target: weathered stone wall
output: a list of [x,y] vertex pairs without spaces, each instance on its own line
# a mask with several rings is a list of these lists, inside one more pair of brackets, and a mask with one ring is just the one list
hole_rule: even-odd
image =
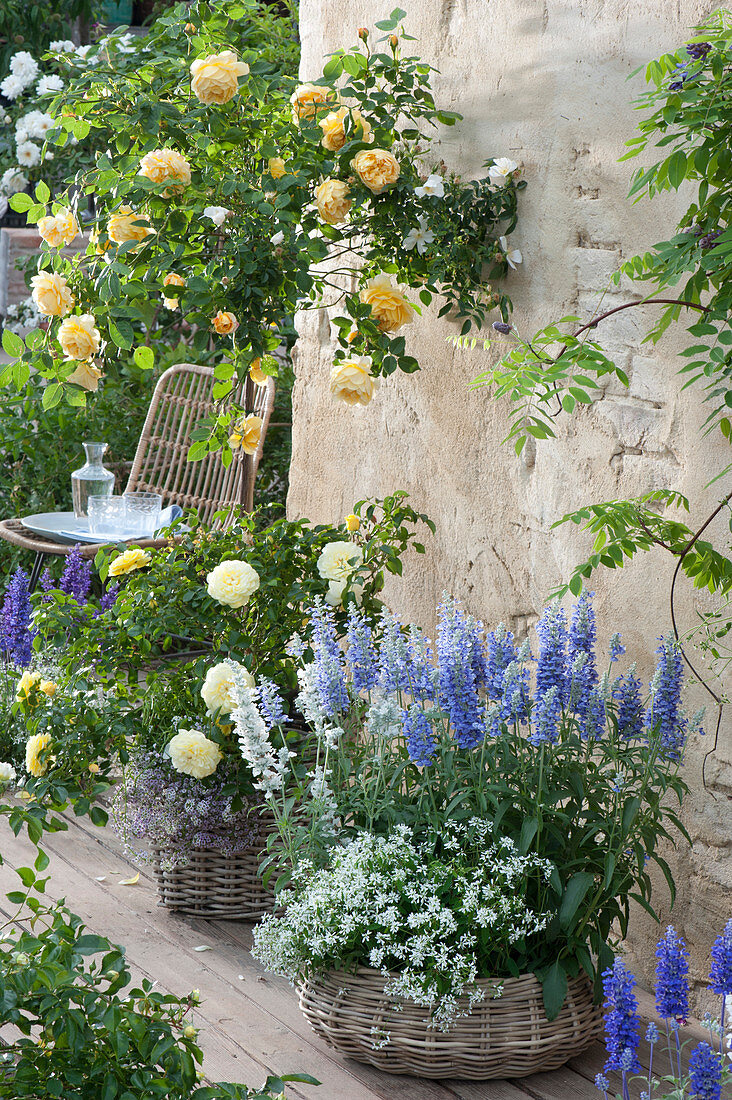
[[[655,348],[640,341],[656,316],[650,307],[622,312],[597,334],[632,378],[629,391],[611,382],[591,407],[558,424],[558,439],[528,447],[521,458],[500,443],[507,430],[506,408],[467,383],[506,347],[497,339],[491,351],[457,352],[445,341],[455,330],[428,310],[410,328],[406,347],[423,365],[420,374],[388,379],[366,410],[333,405],[326,388],[333,347],[327,316],[303,315],[297,362],[290,511],[319,521],[340,519],[358,498],[404,488],[438,525],[427,556],[388,590],[394,610],[428,626],[443,588],[451,591],[491,625],[502,619],[520,632],[532,623],[551,589],[589,549],[589,539],[573,526],[551,531],[553,521],[586,502],[629,496],[658,486],[678,488],[694,501],[693,518],[702,518],[715,502],[715,490],[703,490],[710,476],[728,461],[721,446],[698,433],[705,414],[698,395],[681,395],[673,335]],[[614,0],[425,0],[404,5],[421,55],[441,71],[434,81],[438,103],[462,113],[465,121],[443,135],[440,153],[450,167],[467,177],[481,175],[481,163],[490,156],[509,156],[523,164],[527,181],[515,240],[526,262],[508,281],[518,327],[527,333],[566,313],[591,314],[619,261],[671,234],[684,197],[633,206],[625,198],[632,166],[616,163],[636,122],[630,99],[643,89],[642,76],[625,82],[632,70],[688,37],[690,26],[712,6],[699,0],[650,0],[643,4]],[[704,979],[712,937],[732,911],[732,738],[725,720],[716,752],[707,763],[707,791],[700,780],[704,741],[692,745],[686,771],[694,792],[685,812],[695,847],[671,855],[681,896],[671,918],[693,946],[693,977]],[[622,629],[630,658],[648,675],[659,635],[669,629],[668,589],[673,563],[660,549],[616,573],[600,572],[593,582],[601,637]],[[319,74],[324,53],[352,40],[366,13],[358,0],[301,0],[302,78]],[[648,979],[658,928],[638,911],[630,938],[633,962]],[[692,626],[699,601],[682,583],[679,605],[683,628]],[[606,292],[605,309],[633,298],[628,286]],[[663,921],[670,916],[663,885],[657,892]],[[373,19],[383,18],[394,5],[368,8]]]

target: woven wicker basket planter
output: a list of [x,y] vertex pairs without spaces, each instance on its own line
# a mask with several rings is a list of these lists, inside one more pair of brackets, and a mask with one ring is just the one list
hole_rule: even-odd
[[[521,1077],[559,1067],[598,1036],[601,1029],[601,1012],[593,1002],[591,983],[584,975],[569,982],[568,997],[558,1017],[549,1023],[544,1012],[541,987],[533,974],[503,980],[503,996],[479,1002],[467,1016],[459,1018],[447,1033],[428,1025],[425,1009],[407,1001],[384,995],[384,978],[379,971],[362,968],[352,975],[334,971],[303,982],[299,987],[300,1009],[317,1034],[340,1053],[394,1074],[412,1074],[420,1077],[481,1079]],[[479,984],[492,987],[490,980]]]
[[256,921],[274,908],[274,893],[263,884],[259,869],[264,851],[264,840],[231,856],[212,849],[194,849],[189,852],[189,861],[185,866],[161,867],[164,850],[154,849],[153,870],[157,881],[160,904],[178,912],[210,919],[220,919]]

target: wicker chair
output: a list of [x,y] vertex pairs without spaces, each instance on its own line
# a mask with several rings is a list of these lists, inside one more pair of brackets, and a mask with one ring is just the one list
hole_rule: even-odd
[[[211,413],[217,405],[212,395],[214,375],[213,368],[191,364],[180,364],[167,369],[157,382],[134,458],[126,490],[160,492],[165,506],[176,504],[185,509],[195,508],[203,521],[209,521],[215,512],[227,509],[226,525],[236,504],[251,512],[253,505],[255,479],[274,402],[275,387],[272,378],[263,386],[256,386],[248,379],[233,391],[227,401],[254,411],[264,421],[256,453],[250,457],[240,452],[227,469],[217,454],[211,454],[196,462],[186,462],[192,432],[201,419]],[[46,555],[64,556],[70,552],[72,546],[54,542],[29,530],[18,517],[0,521],[0,538],[36,555],[30,578],[31,591],[36,586]],[[166,539],[135,540],[136,546],[151,547],[166,545]],[[81,546],[82,558],[94,558],[101,544]]]

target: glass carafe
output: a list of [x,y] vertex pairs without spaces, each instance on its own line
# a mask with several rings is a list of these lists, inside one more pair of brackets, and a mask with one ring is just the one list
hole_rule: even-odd
[[115,482],[115,474],[103,466],[102,459],[108,447],[108,443],[98,442],[83,442],[87,461],[83,466],[71,474],[73,507],[75,518],[82,518],[87,516],[87,507],[88,497],[92,495],[107,496],[113,493]]

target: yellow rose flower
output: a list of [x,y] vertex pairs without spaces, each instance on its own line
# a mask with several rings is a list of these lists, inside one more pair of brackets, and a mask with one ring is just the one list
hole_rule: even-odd
[[226,311],[219,311],[212,319],[212,326],[215,332],[221,335],[233,335],[239,327],[239,323],[236,317],[232,312]]
[[219,603],[236,608],[244,606],[259,586],[260,580],[258,573],[249,563],[241,560],[227,560],[215,567],[207,576],[207,590],[209,595]]
[[[148,153],[141,158],[138,173],[157,184],[169,183],[179,188],[191,183],[191,169],[190,164],[184,156],[176,151],[168,148],[162,148]],[[172,186],[163,193],[167,195],[172,190]]]
[[146,216],[133,212],[130,206],[122,205],[117,212],[110,217],[107,230],[109,239],[118,245],[131,241],[142,241],[150,234],[154,232]]
[[66,381],[77,384],[87,391],[94,392],[98,390],[99,381],[104,377],[102,370],[90,361],[87,360],[80,362],[72,374],[67,377]]
[[57,338],[67,360],[86,360],[92,358],[99,350],[101,342],[101,335],[95,324],[95,320],[92,314],[68,316],[61,324],[58,331]]
[[39,733],[29,738],[26,745],[25,760],[26,769],[33,777],[40,777],[45,774],[51,761],[47,757],[42,760],[40,758],[40,753],[49,746],[51,739],[51,735],[47,733],[41,734]]
[[227,50],[195,61],[189,66],[192,76],[191,87],[193,92],[202,104],[208,105],[215,104],[221,105],[231,100],[239,91],[238,78],[249,73],[249,67],[246,63],[239,61],[233,51]]
[[318,572],[323,579],[333,582],[345,582],[353,571],[363,562],[364,555],[362,548],[353,542],[343,541],[336,541],[326,545],[318,558],[317,565]]
[[348,116],[352,120],[352,126],[349,134],[350,140],[360,140],[368,142],[373,140],[372,127],[357,108],[351,109],[343,105],[336,111],[329,114],[318,122],[323,132],[321,143],[326,150],[336,152],[340,150],[346,142],[345,121]]
[[401,290],[393,285],[389,276],[382,274],[370,279],[360,293],[360,301],[371,306],[372,318],[383,332],[394,332],[404,325],[412,322],[414,315],[414,307],[409,303]]
[[40,685],[42,680],[40,673],[31,672],[26,669],[23,673],[17,685],[16,692],[16,700],[19,702],[27,701],[35,689],[40,689]]
[[[186,285],[186,279],[175,273],[168,273],[163,280],[163,286],[173,285],[183,287]],[[163,303],[166,308],[170,310],[175,310],[179,303],[179,298],[170,298],[163,295]]]
[[41,680],[40,686],[40,690],[50,698],[51,698],[56,694],[57,686],[54,681]]
[[39,313],[48,316],[63,316],[71,311],[74,301],[66,279],[60,274],[43,271],[31,277],[32,297]]
[[252,362],[249,368],[249,376],[254,383],[258,386],[266,385],[268,376],[264,373],[261,367],[261,358],[255,358]]
[[268,170],[273,179],[279,179],[287,174],[283,158],[279,157],[273,157],[268,159]]
[[349,359],[342,360],[333,365],[330,376],[330,391],[333,396],[351,406],[358,404],[365,406],[370,402],[380,380],[371,374],[372,359],[368,356],[353,356]]
[[359,530],[361,525],[361,521],[358,515],[352,513],[346,516],[344,521],[349,532],[355,532]]
[[[201,695],[210,715],[219,710],[222,714],[231,714],[238,704],[235,691],[234,668],[228,662],[224,661],[208,669],[201,691]],[[244,667],[240,665],[239,675],[246,686],[252,689],[255,685],[255,680],[251,673]]]
[[334,225],[346,220],[352,204],[352,200],[348,198],[350,190],[347,184],[343,181],[326,178],[315,190],[315,200],[320,218],[327,223]]
[[43,240],[50,245],[57,248],[71,244],[80,231],[78,221],[70,209],[66,208],[53,215],[45,216],[38,221],[38,231]]
[[400,164],[391,152],[381,149],[360,151],[351,162],[351,165],[363,184],[375,194],[379,194],[396,182],[400,175]]
[[218,746],[201,732],[196,730],[185,730],[181,729],[171,740],[166,747],[172,764],[178,772],[201,779],[214,773],[223,756]]
[[263,422],[261,418],[253,413],[235,424],[228,441],[232,450],[242,449],[245,454],[252,455],[256,452],[261,436]]
[[108,575],[116,577],[144,567],[150,564],[151,560],[151,555],[141,548],[133,548],[126,551],[114,559],[109,565]]
[[293,117],[296,122],[303,118],[308,119],[315,117],[319,109],[327,105],[336,98],[332,89],[310,83],[306,83],[295,89],[290,98]]

